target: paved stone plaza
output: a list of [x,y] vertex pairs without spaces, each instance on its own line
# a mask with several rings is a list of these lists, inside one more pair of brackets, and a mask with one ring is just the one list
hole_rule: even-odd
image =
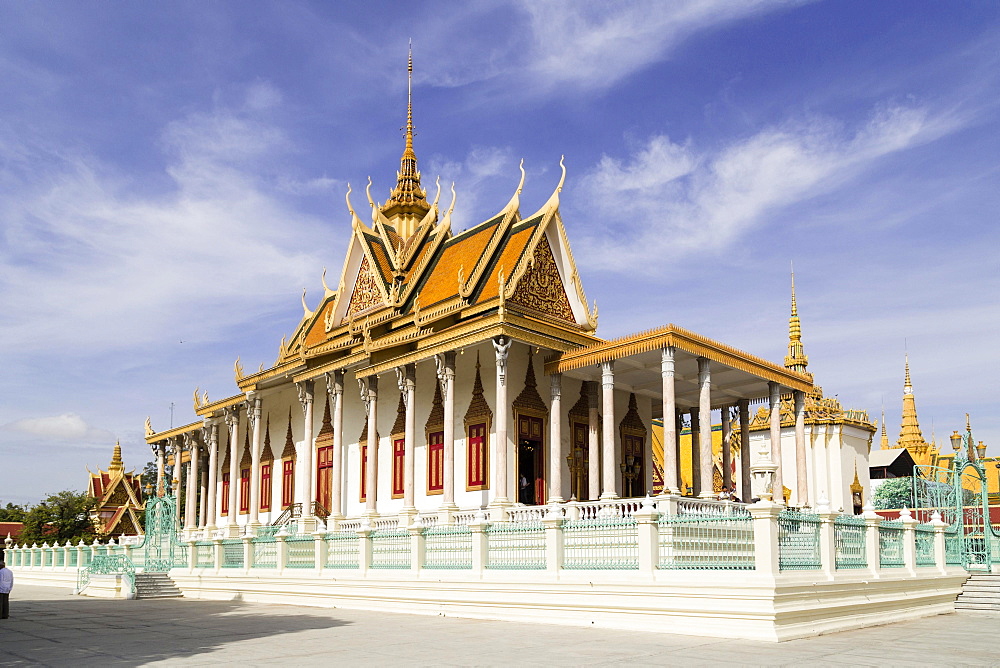
[[75,597],[59,587],[17,586],[13,595],[11,619],[0,622],[0,666],[43,665],[60,666],[168,664],[201,665],[224,663],[302,665],[411,665],[460,666],[483,665],[665,665],[850,665],[1000,665],[1000,654],[995,649],[1000,613],[961,613],[777,644],[661,634],[540,625],[234,602],[211,602],[181,599],[124,601]]

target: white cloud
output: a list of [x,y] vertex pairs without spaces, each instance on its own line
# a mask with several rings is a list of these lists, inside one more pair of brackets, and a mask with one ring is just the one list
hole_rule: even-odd
[[695,33],[752,15],[801,4],[809,0],[688,0],[624,2],[597,1],[568,3],[557,0],[525,0],[521,6],[529,15],[533,41],[531,69],[537,79],[551,85],[570,84],[586,88],[603,88],[651,63],[663,58],[675,47]]
[[[721,250],[761,221],[765,213],[836,188],[865,169],[880,157],[933,139],[954,128],[956,119],[944,116],[933,118],[922,108],[892,107],[878,110],[860,127],[850,133],[828,119],[817,118],[763,130],[715,153],[701,152],[691,145],[674,143],[667,136],[653,136],[627,160],[604,156],[577,186],[585,207],[600,214],[599,220],[607,226],[576,243],[589,265],[610,270],[630,265],[635,259],[656,260],[648,265],[664,267],[662,260],[696,249]],[[606,232],[614,227],[614,239]]]
[[[429,169],[424,172],[439,175],[442,191],[439,206],[443,213],[450,204],[450,186],[453,181],[456,185],[456,207],[452,219],[452,231],[457,232],[482,222],[482,216],[492,214],[496,211],[483,212],[479,208],[479,201],[485,201],[484,194],[494,195],[495,178],[509,175],[512,180],[511,188],[517,185],[513,179],[519,175],[509,147],[479,146],[472,148],[463,160],[451,160],[435,155],[429,162]],[[428,190],[428,197],[433,198],[435,190],[433,184],[424,183]],[[512,189],[508,197],[514,193]]]
[[54,349],[93,352],[146,344],[178,329],[209,341],[261,311],[287,302],[302,287],[318,284],[322,249],[300,240],[316,236],[319,222],[297,211],[277,195],[297,182],[301,189],[319,190],[330,185],[324,179],[299,181],[282,174],[279,158],[290,149],[284,133],[247,113],[220,108],[208,113],[195,113],[167,125],[161,139],[167,158],[165,172],[139,181],[92,158],[6,136],[0,139],[0,157],[9,167],[0,173],[0,218],[4,243],[0,249],[0,293],[7,313],[0,323],[0,347],[28,352]]
[[66,413],[61,415],[35,418],[28,418],[19,420],[3,425],[0,429],[7,431],[16,432],[30,436],[58,441],[76,441],[84,444],[100,442],[105,445],[115,438],[109,431],[96,428],[90,425],[80,416],[74,413]]

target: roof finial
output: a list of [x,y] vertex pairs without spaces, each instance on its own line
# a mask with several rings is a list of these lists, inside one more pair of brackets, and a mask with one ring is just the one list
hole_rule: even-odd
[[419,221],[431,208],[426,199],[426,193],[420,183],[420,173],[417,168],[417,160],[413,147],[414,130],[412,108],[412,75],[413,71],[412,48],[412,40],[410,40],[407,71],[408,79],[407,119],[405,129],[405,145],[397,178],[397,184],[381,209],[382,213],[391,220],[396,216],[402,216],[402,220],[393,222],[400,228],[396,231],[405,239],[412,233],[415,221]]
[[804,352],[804,347],[801,340],[801,327],[798,315],[794,279],[794,264],[791,268],[791,311],[789,321],[789,337],[788,354],[785,358],[785,367],[801,373],[807,373],[808,358]]
[[113,477],[117,475],[122,475],[124,472],[124,467],[121,452],[120,440],[117,440],[113,450],[113,456],[107,472]]
[[889,449],[889,443],[887,434],[887,430],[885,420],[885,416],[884,403],[883,401],[883,405],[881,417],[881,430],[880,449]]
[[898,447],[908,447],[921,448],[927,446],[919,426],[908,362],[908,352],[905,357],[905,372],[901,429],[898,441]]

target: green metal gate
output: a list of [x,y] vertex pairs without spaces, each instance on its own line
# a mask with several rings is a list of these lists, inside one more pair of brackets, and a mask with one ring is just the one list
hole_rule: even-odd
[[913,495],[917,518],[924,522],[929,521],[931,513],[936,510],[941,514],[941,518],[961,539],[962,564],[968,570],[990,570],[993,564],[1000,564],[1000,533],[991,525],[985,471],[977,460],[969,460],[961,450],[953,462],[953,468],[915,465],[913,479]]
[[171,568],[186,565],[186,556],[187,546],[179,541],[176,526],[176,499],[168,494],[161,497],[152,497],[147,500],[145,512],[145,533],[143,542],[138,549],[144,554],[143,572],[168,572]]

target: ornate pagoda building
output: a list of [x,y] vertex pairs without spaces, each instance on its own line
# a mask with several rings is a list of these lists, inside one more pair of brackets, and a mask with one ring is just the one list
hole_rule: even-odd
[[[712,414],[730,423],[744,452],[749,452],[750,402],[778,402],[781,392],[801,397],[814,390],[806,369],[774,363],[671,324],[610,341],[597,336],[598,309],[587,300],[559,208],[566,167],[548,200],[536,211],[524,214],[520,199],[525,170],[509,201],[485,221],[459,234],[451,230],[456,191],[447,207],[439,206],[440,189],[428,199],[414,150],[412,86],[407,106],[404,147],[395,184],[384,204],[373,199],[370,179],[365,194],[369,209],[362,220],[348,187],[345,222],[332,233],[349,235],[347,253],[334,286],[323,277],[321,299],[311,305],[303,292],[301,321],[281,342],[275,362],[247,374],[238,358],[234,367],[235,393],[217,401],[195,393],[196,422],[157,432],[147,420],[146,438],[164,467],[168,454],[181,452],[188,486],[182,524],[186,530],[230,535],[295,518],[303,528],[362,520],[407,527],[418,514],[442,524],[468,521],[478,510],[501,520],[515,507],[644,496],[655,488],[651,436],[653,419],[664,423],[658,476],[663,492],[713,498]],[[689,452],[696,464],[689,489],[680,489],[679,447],[682,418],[694,426]],[[810,450],[776,449],[786,482]]]
[[[792,394],[782,396],[780,409],[782,456],[797,464],[787,468],[780,480],[786,502],[798,507],[815,507],[821,496],[825,496],[832,508],[859,514],[869,496],[869,459],[873,438],[877,428],[865,410],[845,409],[836,397],[826,397],[821,387],[816,386],[803,394],[801,408]],[[795,292],[794,275],[792,273],[788,352],[783,363],[787,369],[811,376],[807,369],[809,357],[805,354]],[[751,445],[769,439],[770,409],[761,405],[750,425]],[[801,423],[796,417],[801,409]]]
[[116,538],[123,535],[135,535],[143,533],[139,515],[144,511],[140,477],[134,471],[125,473],[120,444],[116,443],[111,461],[107,471],[99,469],[96,473],[90,473],[87,494],[97,499],[97,504],[91,513],[91,517],[99,534],[109,538]]

